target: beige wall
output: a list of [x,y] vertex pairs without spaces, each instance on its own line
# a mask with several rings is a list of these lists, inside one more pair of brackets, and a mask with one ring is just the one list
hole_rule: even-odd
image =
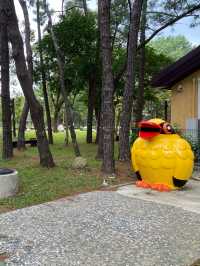
[[198,110],[197,111],[198,98],[197,91],[198,93],[197,87],[197,83],[198,77],[200,80],[200,70],[198,70],[172,87],[171,108],[171,122],[172,124],[176,124],[180,127],[184,129],[186,128],[186,123],[187,119],[196,118],[197,118],[197,114]]

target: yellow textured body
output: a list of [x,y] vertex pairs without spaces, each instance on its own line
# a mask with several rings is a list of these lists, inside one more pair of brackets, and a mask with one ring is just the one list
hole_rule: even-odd
[[194,156],[189,143],[178,135],[176,134],[167,135],[165,134],[161,134],[148,140],[141,138],[137,138],[132,147],[131,154],[132,159],[133,167],[135,171],[139,171],[142,178],[145,182],[152,184],[163,184],[167,186],[172,189],[177,189],[173,183],[173,177],[174,177],[180,180],[187,180],[191,177],[193,169],[194,160]]

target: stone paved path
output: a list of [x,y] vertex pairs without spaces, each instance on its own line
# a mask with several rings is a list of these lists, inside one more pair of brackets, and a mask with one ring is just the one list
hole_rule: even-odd
[[200,257],[200,214],[193,212],[186,211],[176,207],[124,196],[116,192],[93,192],[74,197],[36,206],[31,207],[0,215],[0,254],[5,252],[10,255],[6,265],[28,265],[35,266],[39,265],[58,266],[62,265],[113,266],[187,266]]

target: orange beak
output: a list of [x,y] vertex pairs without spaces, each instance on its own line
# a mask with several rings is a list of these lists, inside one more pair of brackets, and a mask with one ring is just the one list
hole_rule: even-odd
[[152,122],[146,121],[141,121],[139,125],[140,130],[139,132],[139,136],[142,138],[148,139],[159,135],[161,131],[161,129],[160,125],[157,124]]

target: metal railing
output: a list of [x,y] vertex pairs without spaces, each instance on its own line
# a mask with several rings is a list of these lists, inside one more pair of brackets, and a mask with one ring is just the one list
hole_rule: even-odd
[[177,134],[178,133],[189,142],[194,153],[195,157],[195,169],[196,171],[200,171],[200,129],[180,129],[182,130],[178,130]]

